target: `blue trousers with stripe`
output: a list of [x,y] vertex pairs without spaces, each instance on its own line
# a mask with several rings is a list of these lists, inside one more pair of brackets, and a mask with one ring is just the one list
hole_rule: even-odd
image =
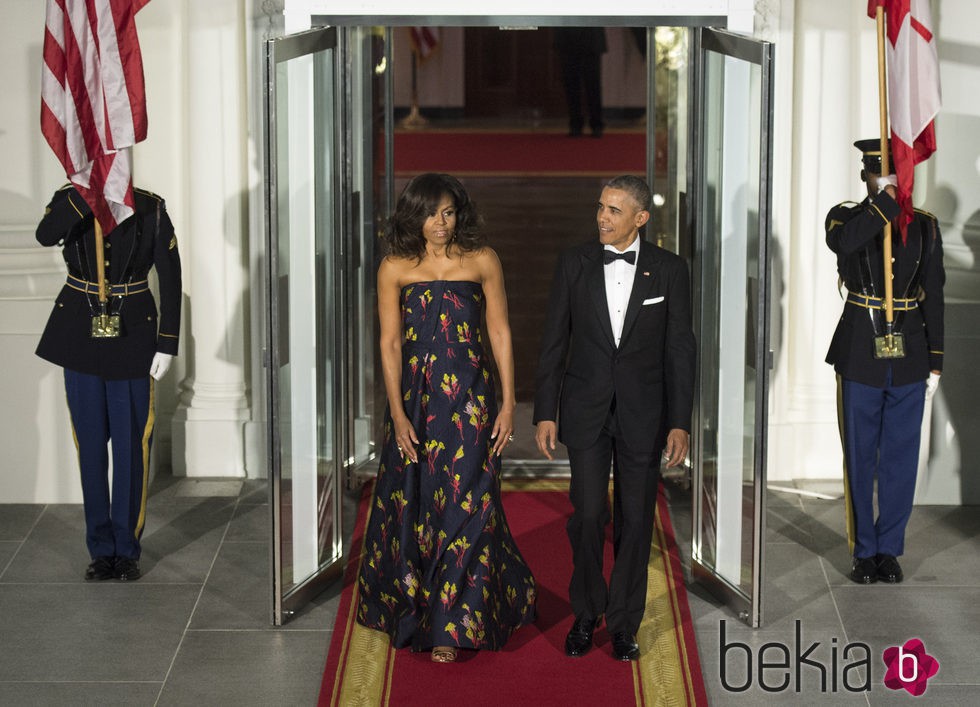
[[[913,505],[925,395],[925,381],[900,386],[874,387],[841,378],[844,449],[850,505],[848,509],[853,523],[853,556],[861,559],[878,554],[903,555],[905,530]],[[877,480],[878,514],[875,518],[874,497]]]
[[[153,402],[153,381],[149,376],[139,379],[111,380],[64,369],[67,399],[79,461],[86,523],[86,543],[91,557],[121,557],[138,559],[141,553],[140,540],[144,524],[150,448],[154,423]],[[111,493],[109,478],[109,448],[111,440],[112,470]]]

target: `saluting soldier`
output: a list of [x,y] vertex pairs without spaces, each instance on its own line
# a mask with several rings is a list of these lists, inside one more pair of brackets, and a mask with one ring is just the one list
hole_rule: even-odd
[[[74,187],[68,184],[55,193],[35,234],[42,246],[61,245],[67,268],[67,282],[60,291],[36,351],[37,355],[63,368],[68,406],[79,459],[86,525],[86,539],[91,561],[84,575],[86,580],[134,580],[139,578],[140,538],[144,524],[150,449],[154,424],[154,381],[163,377],[178,349],[181,297],[181,270],[176,238],[162,197],[134,188],[135,212],[106,235],[96,234],[92,211]],[[147,281],[151,267],[157,271],[160,300],[159,314]],[[110,494],[108,444],[111,439],[113,475]],[[99,280],[104,282],[101,298]]]
[[[845,202],[831,209],[826,220],[826,242],[836,256],[840,281],[846,289],[846,301],[826,358],[838,374],[842,440],[844,452],[848,535],[853,557],[850,579],[861,584],[902,581],[903,573],[897,558],[903,554],[905,529],[913,504],[923,410],[926,397],[935,391],[943,366],[943,321],[945,276],[941,236],[936,217],[917,208],[904,236],[896,220],[900,213],[893,175],[882,177],[880,140],[870,139],[853,143],[862,153],[861,179],[867,184],[868,196],[862,203]],[[883,240],[884,226],[892,221],[891,233],[893,284],[893,332],[903,345],[898,352],[875,346],[886,334]],[[878,514],[875,518],[874,497],[877,480]]]

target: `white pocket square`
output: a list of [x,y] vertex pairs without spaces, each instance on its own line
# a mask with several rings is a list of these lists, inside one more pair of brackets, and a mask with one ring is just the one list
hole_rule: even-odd
[[642,302],[642,305],[646,305],[655,304],[664,301],[664,296],[657,297],[646,299]]

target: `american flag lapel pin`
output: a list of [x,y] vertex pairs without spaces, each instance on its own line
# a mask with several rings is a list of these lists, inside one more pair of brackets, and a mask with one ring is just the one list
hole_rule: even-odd
[[646,271],[645,270],[642,274],[647,277],[650,276],[650,272]]

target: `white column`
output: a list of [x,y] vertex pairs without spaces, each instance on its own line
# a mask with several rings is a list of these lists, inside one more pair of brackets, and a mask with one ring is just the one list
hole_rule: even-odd
[[874,82],[874,44],[866,45],[862,28],[866,26],[873,40],[874,23],[845,0],[830,0],[821,6],[784,0],[782,10],[793,25],[781,24],[781,34],[793,41],[793,66],[777,65],[777,128],[777,146],[773,209],[777,219],[774,231],[772,299],[775,364],[772,374],[768,479],[781,482],[797,479],[837,479],[842,477],[842,456],[837,424],[835,373],[824,359],[843,304],[837,294],[836,258],[825,244],[824,219],[830,208],[843,200],[863,198],[859,156],[851,143],[865,132],[873,133],[877,96]]
[[184,296],[182,347],[186,354],[186,376],[180,383],[178,407],[173,420],[173,473],[190,476],[245,476],[244,424],[249,418],[249,402],[246,382],[247,262],[244,253],[247,236],[247,167],[246,163],[247,81],[242,42],[246,21],[243,4],[234,0],[214,0],[206,3],[188,3],[186,37],[186,162],[187,166],[186,231],[181,240]]

